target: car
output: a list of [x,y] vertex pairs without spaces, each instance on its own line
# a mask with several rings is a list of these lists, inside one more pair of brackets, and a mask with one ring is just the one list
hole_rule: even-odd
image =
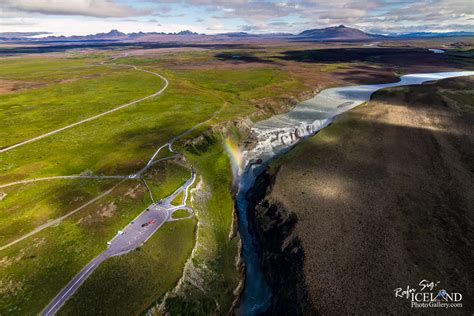
[[119,230],[117,234],[119,235],[123,235],[125,232],[124,232],[120,230]]
[[154,224],[157,222],[155,221],[157,220],[153,219],[149,221],[148,220],[148,224]]
[[136,222],[132,221],[131,220],[131,224],[134,224]]
[[148,221],[147,223],[142,224],[141,227],[145,227],[149,225]]
[[108,240],[107,245],[111,245],[111,242],[109,241]]

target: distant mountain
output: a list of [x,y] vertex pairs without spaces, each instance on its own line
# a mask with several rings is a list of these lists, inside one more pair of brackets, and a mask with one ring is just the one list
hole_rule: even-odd
[[289,33],[262,33],[258,34],[243,32],[231,32],[212,35],[199,34],[188,30],[184,30],[176,33],[154,32],[146,32],[124,33],[114,29],[106,33],[100,33],[87,35],[73,36],[50,36],[39,38],[30,38],[37,35],[49,34],[46,32],[0,32],[0,40],[5,41],[54,41],[58,42],[77,41],[149,41],[184,40],[189,40],[194,41],[200,39],[202,35],[207,39],[219,39],[223,37],[232,38],[245,38],[294,40],[317,41],[374,41],[392,38],[425,38],[459,36],[474,36],[474,32],[449,32],[445,33],[425,32],[419,32],[399,34],[394,33],[387,36],[367,33],[361,30],[340,25],[340,26],[306,30],[296,35]]
[[294,34],[288,33],[261,33],[255,34],[257,33],[237,32],[227,32],[229,33],[225,33],[215,34],[218,36],[222,36],[238,38],[253,38],[257,37],[262,38],[270,38],[268,39],[283,38],[294,37]]
[[81,36],[48,36],[37,40],[46,41],[85,41],[108,40],[112,40],[127,39],[128,35],[115,29],[114,29],[106,33],[100,33]]
[[434,32],[422,32],[402,33],[404,34],[396,33],[391,34],[387,35],[390,37],[403,38],[416,38],[431,37],[429,38],[436,37],[444,37],[465,36],[474,36],[474,32],[459,31],[457,32],[446,32],[442,33]]
[[119,31],[115,29],[114,29],[107,33],[99,33],[94,36],[98,37],[120,37],[125,36],[128,34]]
[[191,30],[183,30],[185,31],[181,31],[175,34],[178,35],[185,35],[190,36],[199,35],[198,33],[190,31]]
[[331,27],[319,29],[312,29],[304,31],[295,36],[300,39],[308,39],[320,41],[334,41],[345,40],[343,41],[352,40],[372,40],[381,39],[385,36],[379,35],[366,33],[358,29],[354,28],[347,27],[342,25],[335,27]]
[[106,33],[100,33],[87,35],[77,36],[48,36],[39,40],[46,41],[100,41],[115,40],[113,41],[122,40],[132,40],[147,36],[169,35],[188,36],[195,36],[200,34],[187,30],[181,31],[177,33],[151,32],[141,32],[129,33],[129,34],[121,32],[115,29],[114,29]]
[[255,36],[246,32],[227,32],[229,33],[225,33],[215,34],[220,36],[237,37],[251,37]]

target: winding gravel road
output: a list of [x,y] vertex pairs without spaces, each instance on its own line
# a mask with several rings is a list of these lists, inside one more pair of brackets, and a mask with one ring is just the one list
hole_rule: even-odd
[[[45,181],[57,179],[75,179],[79,178],[104,179],[122,179],[115,186],[70,212],[56,219],[47,222],[39,226],[30,232],[5,245],[0,246],[0,251],[5,249],[25,239],[30,237],[51,226],[57,224],[63,220],[111,193],[116,187],[124,181],[129,179],[134,180],[140,180],[142,174],[151,167],[160,162],[165,160],[174,159],[180,155],[174,150],[172,146],[175,141],[191,132],[197,128],[213,119],[219,111],[218,111],[208,119],[195,125],[189,129],[174,137],[155,151],[145,166],[135,173],[128,176],[92,176],[94,175],[86,176],[77,175],[61,176],[55,176],[17,181],[1,185],[0,188],[16,185],[30,183],[38,181]],[[159,152],[167,147],[170,152],[175,154],[175,155],[155,160]],[[153,198],[151,193],[145,181],[145,184],[150,193],[150,196]]]
[[[3,153],[27,144],[44,138],[65,130],[79,125],[96,119],[101,117],[112,113],[135,104],[162,94],[167,88],[169,84],[168,80],[160,74],[131,65],[123,65],[128,66],[138,71],[149,73],[158,77],[162,79],[166,83],[161,89],[156,92],[152,94],[136,100],[127,103],[119,106],[110,110],[104,112],[82,120],[63,127],[49,132],[35,137],[21,142],[4,148],[0,149],[0,153]],[[115,60],[115,58],[111,60]]]
[[[155,202],[146,181],[140,176],[151,167],[161,161],[175,158],[180,155],[172,147],[173,143],[178,139],[211,120],[221,111],[214,112],[212,117],[194,126],[173,138],[156,150],[145,166],[133,174],[127,176],[119,175],[77,175],[55,176],[21,180],[5,184],[1,184],[0,188],[40,181],[44,181],[60,179],[120,179],[120,181],[110,189],[70,212],[60,217],[43,224],[32,231],[9,243],[0,247],[1,251],[51,226],[56,224],[109,194],[120,184],[128,180],[143,180],[149,192],[153,202],[147,209],[143,211],[108,243],[108,248],[85,266],[60,292],[48,305],[40,315],[54,315],[102,262],[108,258],[125,254],[142,245],[167,221],[185,220],[194,217],[194,211],[186,205],[189,187],[194,183],[196,176],[194,169],[192,169],[191,176],[186,182],[173,193],[164,199]],[[134,69],[152,74],[161,78],[166,84],[155,93],[77,122],[24,141],[1,149],[0,154],[62,131],[96,119],[142,101],[155,97],[167,89],[169,82],[165,77],[157,73],[139,68],[133,65],[125,65]],[[167,147],[175,155],[155,160],[161,150]],[[173,213],[179,210],[184,210],[188,212],[188,216],[173,219]],[[170,203],[182,192],[184,192],[181,204],[176,206]],[[120,57],[114,57],[112,61]]]

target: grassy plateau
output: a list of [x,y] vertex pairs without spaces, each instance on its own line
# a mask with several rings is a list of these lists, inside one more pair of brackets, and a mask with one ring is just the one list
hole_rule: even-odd
[[[282,44],[257,47],[241,45],[234,48],[211,47],[176,52],[130,48],[103,51],[88,49],[0,58],[0,148],[4,148],[149,95],[161,89],[165,84],[159,77],[134,69],[130,65],[161,74],[169,80],[169,86],[162,94],[85,123],[5,152],[0,153],[0,186],[19,181],[44,177],[78,175],[101,176],[129,176],[144,167],[157,148],[180,134],[173,146],[182,156],[155,165],[143,175],[155,200],[171,194],[189,177],[191,165],[196,170],[197,180],[187,204],[195,213],[195,218],[166,223],[142,247],[128,254],[105,261],[61,309],[59,314],[96,315],[100,314],[127,315],[149,312],[159,314],[165,310],[174,315],[193,315],[226,314],[235,298],[234,291],[241,279],[236,264],[240,239],[235,236],[231,167],[222,142],[226,136],[246,137],[246,124],[282,111],[326,87],[393,80],[399,73],[422,70],[441,71],[467,67],[461,50],[451,50],[452,55],[436,56],[417,50],[408,53],[419,57],[418,63],[372,49],[371,54],[380,54],[380,58],[367,59],[359,44],[335,45],[341,58],[327,59],[328,53],[325,44]],[[149,191],[141,179],[56,179],[0,187],[0,248],[65,215],[72,215],[0,251],[0,315],[37,315],[80,269],[106,248],[106,242],[151,203]],[[346,45],[357,49],[357,56],[347,56]],[[167,149],[156,158],[173,155]],[[431,66],[436,58],[437,68]]]
[[[106,60],[103,55],[84,54],[80,59],[77,54],[41,57],[1,58],[0,81],[15,83],[15,89],[0,94],[1,146],[8,146],[153,93],[164,85],[160,78],[120,64],[134,64],[165,76],[171,83],[163,95],[136,104],[111,114],[3,153],[0,157],[0,185],[22,180],[53,176],[85,174],[90,175],[129,175],[143,167],[156,149],[170,139],[205,121],[186,138],[196,137],[214,124],[255,112],[252,99],[270,97],[278,86],[300,88],[302,83],[273,66],[235,71],[216,67],[206,71],[192,69],[165,67],[158,57],[116,59],[116,64],[101,62]],[[0,189],[0,247],[33,231],[39,226],[70,212],[113,187],[110,193],[67,218],[5,249],[0,251],[0,315],[15,314],[32,315],[38,313],[79,270],[106,247],[105,243],[152,201],[142,181],[113,179],[66,179],[20,184]],[[192,262],[197,267],[204,267],[213,273],[204,275],[212,290],[206,294],[212,305],[201,302],[196,310],[216,312],[216,301],[220,309],[228,309],[233,299],[232,292],[238,282],[238,272],[234,264],[237,253],[237,239],[229,240],[233,217],[233,202],[228,189],[231,182],[229,162],[216,133],[216,140],[204,151],[186,156],[189,164],[193,164],[203,183],[204,191],[210,196],[193,203],[197,216],[193,219],[165,224],[143,247],[127,255],[107,260],[86,282],[64,307],[63,313],[95,314],[99,313],[132,314],[146,310],[173,288],[180,277],[196,237],[205,247],[198,247]],[[172,162],[158,164],[146,173],[147,182],[155,198],[164,197],[174,191],[190,175],[188,170]],[[171,309],[178,309],[197,302],[183,302],[182,307],[170,298],[166,305]],[[214,62],[213,54],[206,53],[196,57],[204,62]],[[174,60],[188,60],[186,53]],[[203,294],[196,291],[196,299]],[[201,228],[195,228],[198,220]]]

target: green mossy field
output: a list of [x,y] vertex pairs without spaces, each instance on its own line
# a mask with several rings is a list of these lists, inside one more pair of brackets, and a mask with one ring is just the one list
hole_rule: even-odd
[[[161,58],[129,57],[102,64],[108,58],[102,54],[75,54],[74,57],[54,56],[44,57],[0,58],[0,81],[19,83],[20,89],[0,94],[1,146],[9,146],[145,96],[161,89],[164,83],[159,77],[132,69],[124,64],[135,64],[144,69],[162,74],[169,80],[169,86],[163,94],[99,118],[3,153],[0,157],[0,184],[42,177],[85,174],[127,176],[142,168],[157,148],[176,136],[201,123],[206,122],[184,138],[196,137],[213,125],[256,112],[251,100],[270,96],[276,92],[301,87],[297,80],[271,65],[257,69],[232,70],[215,68],[204,71],[192,69],[167,67]],[[63,220],[0,252],[0,315],[16,314],[31,315],[38,313],[80,269],[104,249],[108,240],[152,202],[144,183],[138,180],[103,180],[69,179],[44,181],[17,185],[1,189],[0,214],[0,247],[32,231],[39,226],[68,213],[111,188],[111,193]],[[229,308],[239,276],[234,263],[237,252],[237,239],[229,239],[233,217],[233,201],[228,189],[231,182],[230,164],[219,140],[198,154],[186,153],[187,164],[194,166],[211,197],[191,206],[200,210],[195,218],[165,224],[143,247],[129,254],[108,260],[94,273],[64,307],[63,314],[138,313],[155,303],[176,284],[197,238],[205,247],[197,249],[193,264],[212,268],[214,276],[206,280],[212,294],[222,307]],[[144,175],[155,199],[169,195],[189,177],[189,170],[169,161],[158,163]],[[181,65],[194,59],[212,63],[214,55],[198,53],[164,57]],[[174,146],[185,153],[181,139]],[[165,149],[158,158],[173,155]],[[202,221],[201,229],[196,234],[196,221]]]
[[150,94],[160,89],[163,84],[161,79],[150,74],[133,70],[123,69],[119,71],[110,71],[92,76],[80,78],[62,83],[48,85],[27,91],[22,91],[5,95],[0,95],[0,120],[4,123],[0,132],[0,146],[5,147],[81,120]]

